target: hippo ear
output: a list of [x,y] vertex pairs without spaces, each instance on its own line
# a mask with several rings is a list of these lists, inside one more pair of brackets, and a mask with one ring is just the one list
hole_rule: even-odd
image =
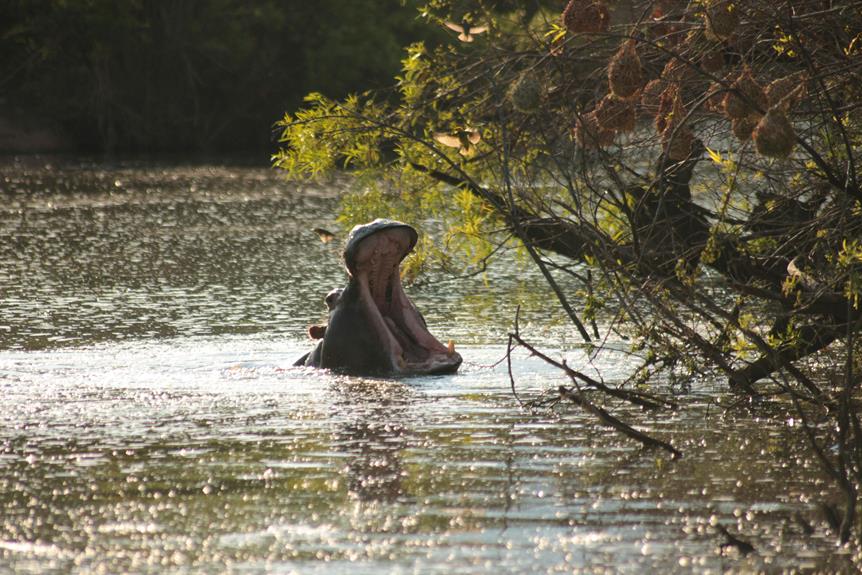
[[308,327],[308,334],[311,339],[316,340],[323,339],[328,325],[312,325]]
[[418,232],[411,226],[405,226],[405,230],[406,228],[410,233],[411,238],[410,245],[407,251],[402,258],[406,257],[409,253],[413,251],[418,241]]

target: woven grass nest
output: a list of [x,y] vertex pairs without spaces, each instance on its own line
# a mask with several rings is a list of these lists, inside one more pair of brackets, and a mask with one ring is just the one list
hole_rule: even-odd
[[587,33],[599,33],[607,31],[610,20],[610,15],[607,7],[604,2],[596,0],[570,0],[562,12],[562,23],[572,34]]

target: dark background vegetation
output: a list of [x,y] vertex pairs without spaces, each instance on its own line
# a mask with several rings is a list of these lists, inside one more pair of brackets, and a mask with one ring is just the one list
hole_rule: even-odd
[[[405,46],[415,40],[443,34],[417,19],[416,1],[404,0],[6,0],[0,3],[0,127],[6,131],[0,150],[21,151],[43,148],[96,152],[171,153],[268,153],[275,149],[272,126],[285,112],[299,107],[306,92],[318,91],[332,97],[391,85]],[[29,138],[38,131],[43,138]]]

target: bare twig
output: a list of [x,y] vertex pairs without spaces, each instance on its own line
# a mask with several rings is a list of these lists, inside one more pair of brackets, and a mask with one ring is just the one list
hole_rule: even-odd
[[600,419],[605,424],[648,447],[657,447],[663,449],[671,454],[674,460],[682,457],[682,453],[671,445],[663,441],[655,439],[633,428],[627,424],[613,416],[605,410],[589,401],[582,393],[564,386],[560,386],[558,390],[561,396],[582,407]]

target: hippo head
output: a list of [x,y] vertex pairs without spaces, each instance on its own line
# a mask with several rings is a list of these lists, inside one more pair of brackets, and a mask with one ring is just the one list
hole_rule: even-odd
[[335,290],[327,295],[326,303],[330,310],[328,326],[317,331],[323,337],[317,348],[301,361],[305,365],[328,368],[352,374],[438,374],[455,372],[463,360],[452,344],[444,345],[429,332],[424,320],[404,291],[400,276],[400,262],[413,250],[418,238],[416,230],[406,224],[390,220],[379,219],[367,224],[355,227],[349,234],[343,257],[349,278],[344,290]]

